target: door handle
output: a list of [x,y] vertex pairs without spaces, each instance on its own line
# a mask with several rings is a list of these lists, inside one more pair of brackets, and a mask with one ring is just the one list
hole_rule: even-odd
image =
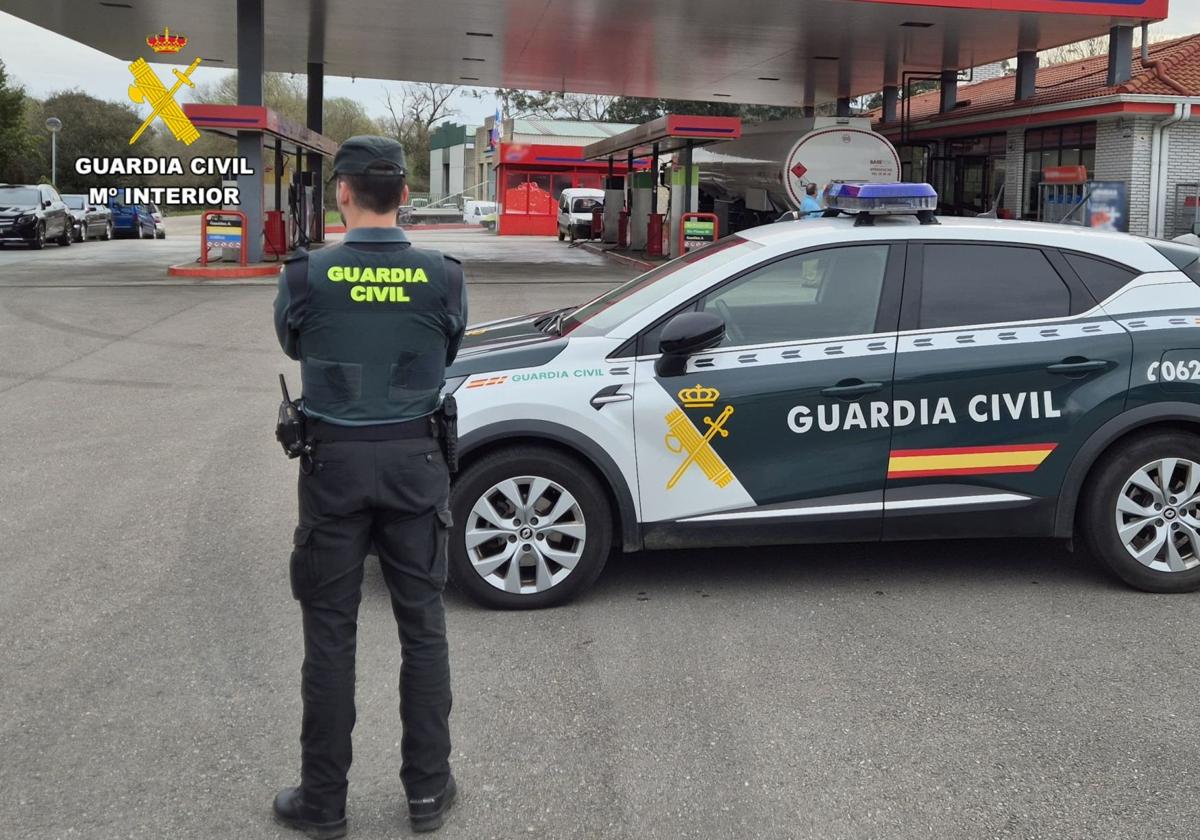
[[613,385],[600,389],[590,400],[590,405],[598,411],[605,405],[612,403],[628,401],[632,399],[632,394],[620,392],[622,385]]
[[1112,364],[1107,360],[1072,359],[1047,366],[1046,371],[1052,374],[1073,377],[1080,377],[1092,373],[1108,369]]
[[855,379],[841,381],[836,385],[822,389],[822,395],[839,399],[853,400],[878,391],[883,388],[883,382],[865,382]]

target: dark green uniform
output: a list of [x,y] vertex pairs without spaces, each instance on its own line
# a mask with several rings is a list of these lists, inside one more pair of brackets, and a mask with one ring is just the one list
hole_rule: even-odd
[[291,561],[292,592],[302,606],[305,642],[303,670],[302,779],[299,791],[305,806],[333,816],[344,811],[354,720],[354,670],[356,626],[364,559],[371,545],[376,546],[398,624],[403,656],[400,682],[403,731],[401,777],[410,800],[438,795],[448,786],[450,683],[442,594],[446,577],[449,479],[434,420],[446,366],[454,359],[464,330],[466,307],[461,265],[437,252],[414,249],[399,228],[351,229],[342,244],[293,259],[282,272],[275,308],[276,331],[286,354],[302,363],[303,410],[316,446],[310,470],[299,477],[300,514]]

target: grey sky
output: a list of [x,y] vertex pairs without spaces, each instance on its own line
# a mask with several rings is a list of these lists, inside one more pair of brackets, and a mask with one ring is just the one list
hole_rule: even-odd
[[[124,62],[6,13],[0,11],[0,57],[5,63],[9,73],[33,95],[40,98],[59,90],[79,87],[98,97],[114,100],[125,100],[130,76]],[[326,81],[326,96],[344,96],[356,99],[374,116],[385,115],[384,89],[397,87],[397,83],[377,80],[330,77]],[[1200,2],[1196,0],[1173,0],[1170,18],[1154,28],[1155,35],[1178,35],[1200,32]],[[495,102],[487,93],[481,100],[467,95],[459,96],[454,103],[458,121],[476,125],[495,110]],[[193,78],[199,83],[211,82],[232,71],[202,67],[196,70]]]

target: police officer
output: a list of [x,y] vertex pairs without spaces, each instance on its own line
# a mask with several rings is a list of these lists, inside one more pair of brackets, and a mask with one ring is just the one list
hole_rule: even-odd
[[300,460],[299,515],[290,567],[292,590],[302,609],[305,652],[302,670],[301,785],[281,791],[273,802],[276,820],[316,838],[336,838],[346,834],[345,806],[354,714],[356,626],[365,556],[372,544],[377,548],[401,641],[400,710],[403,729],[401,779],[407,795],[410,823],[416,831],[431,831],[440,827],[457,791],[449,766],[451,690],[442,593],[447,573],[448,469],[440,445],[439,400],[446,365],[453,361],[463,335],[467,307],[461,264],[437,252],[413,248],[395,222],[407,175],[403,149],[395,140],[361,135],[343,142],[334,160],[338,207],[349,229],[341,244],[292,258],[284,267],[275,304],[275,326],[284,353],[301,363],[304,414],[313,452]]

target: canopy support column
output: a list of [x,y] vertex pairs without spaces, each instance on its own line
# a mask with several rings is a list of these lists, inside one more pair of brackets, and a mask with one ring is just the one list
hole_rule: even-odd
[[[238,105],[263,105],[263,87],[265,52],[264,0],[237,0],[237,29]],[[238,184],[242,210],[246,215],[248,228],[244,232],[247,245],[247,260],[254,264],[263,259],[263,235],[264,225],[263,202],[263,133],[256,131],[239,131],[237,135],[238,155],[246,160],[253,175],[238,175]]]
[[[323,165],[322,156],[316,152],[308,152],[308,167],[312,181],[312,220],[309,228],[312,232],[311,241],[323,243],[325,230]],[[309,62],[307,68],[307,128],[319,134],[323,131],[323,97],[324,65],[319,62]]]

